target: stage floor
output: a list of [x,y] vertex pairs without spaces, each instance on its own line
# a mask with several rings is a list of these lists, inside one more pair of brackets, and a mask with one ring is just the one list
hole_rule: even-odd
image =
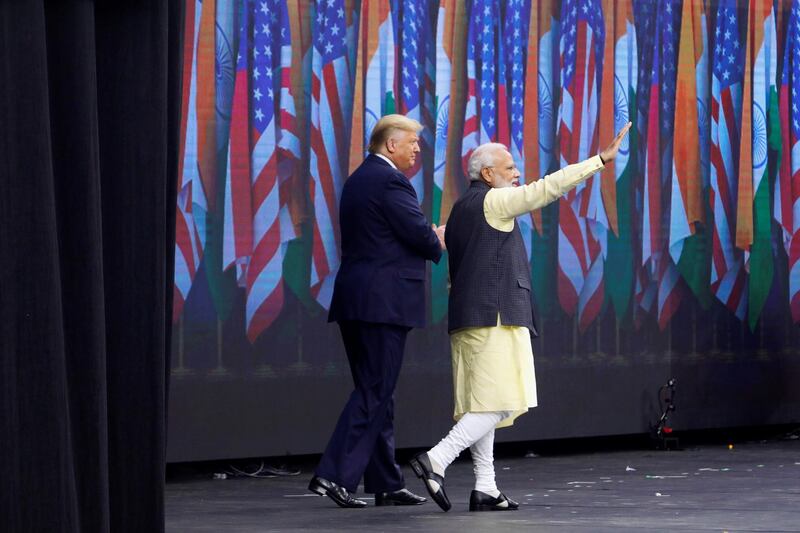
[[[417,507],[373,507],[371,498],[365,509],[340,509],[330,500],[307,492],[311,465],[306,465],[300,476],[263,479],[238,478],[214,481],[207,475],[168,482],[166,493],[166,523],[168,532],[367,531],[479,532],[496,531],[615,531],[800,531],[800,440],[783,440],[735,444],[732,450],[725,445],[703,445],[680,451],[623,451],[528,457],[506,455],[496,458],[498,488],[521,504],[518,512],[468,513],[468,499],[473,481],[471,463],[462,458],[447,470],[447,491],[454,508],[445,514],[432,501]],[[407,488],[427,496],[421,483],[406,466]]]

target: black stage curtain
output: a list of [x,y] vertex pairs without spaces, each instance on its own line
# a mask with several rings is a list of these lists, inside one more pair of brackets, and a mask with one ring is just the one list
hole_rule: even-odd
[[0,0],[0,531],[29,532],[163,531],[166,399],[174,249],[174,218],[180,107],[183,2],[174,0],[108,1]]

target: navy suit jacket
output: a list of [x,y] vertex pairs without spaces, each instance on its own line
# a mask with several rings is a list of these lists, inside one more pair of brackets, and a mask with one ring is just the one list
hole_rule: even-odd
[[370,154],[345,182],[340,199],[340,220],[342,260],[335,282],[328,321],[355,320],[422,328],[425,324],[425,296],[426,260],[438,262],[442,254],[438,238],[421,211],[416,194],[407,177],[376,155]]

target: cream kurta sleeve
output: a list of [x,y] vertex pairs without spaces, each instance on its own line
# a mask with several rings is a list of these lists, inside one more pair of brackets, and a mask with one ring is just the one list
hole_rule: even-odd
[[600,170],[605,166],[598,155],[581,162],[567,166],[541,179],[519,187],[493,188],[486,195],[484,202],[484,212],[487,222],[494,228],[500,231],[512,231],[514,218],[525,213],[544,207],[557,199]]

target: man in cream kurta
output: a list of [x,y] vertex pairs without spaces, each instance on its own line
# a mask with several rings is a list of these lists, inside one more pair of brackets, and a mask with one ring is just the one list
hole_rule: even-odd
[[497,490],[493,462],[494,429],[510,426],[518,416],[538,404],[530,335],[536,332],[531,306],[529,266],[516,216],[545,207],[600,170],[615,157],[622,140],[630,127],[629,122],[602,153],[580,163],[568,166],[540,180],[519,186],[519,173],[505,145],[494,143],[484,144],[475,150],[469,160],[470,187],[455,205],[448,221],[445,238],[449,255],[451,284],[449,318],[454,384],[455,426],[435,447],[414,457],[410,463],[417,475],[422,478],[432,498],[446,512],[451,506],[444,489],[444,471],[462,451],[470,447],[477,482],[470,498],[470,511],[518,509],[518,504]]

